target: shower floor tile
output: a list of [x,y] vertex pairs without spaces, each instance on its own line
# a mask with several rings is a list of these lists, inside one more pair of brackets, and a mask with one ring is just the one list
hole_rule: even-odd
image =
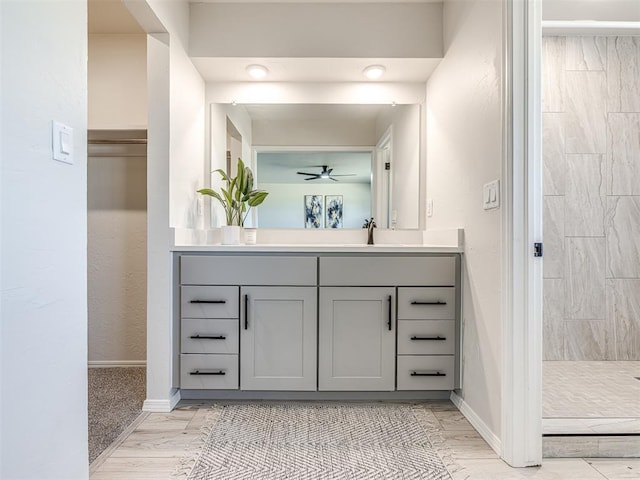
[[640,433],[640,381],[635,377],[640,377],[640,361],[545,361],[543,365],[543,433],[548,434],[568,433],[575,434]]

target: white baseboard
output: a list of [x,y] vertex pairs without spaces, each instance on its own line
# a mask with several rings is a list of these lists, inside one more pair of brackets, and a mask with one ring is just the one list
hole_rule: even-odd
[[155,400],[151,399],[147,399],[144,401],[142,410],[145,412],[168,413],[172,411],[180,400],[180,390],[177,390],[169,399]]
[[117,361],[88,361],[88,368],[102,368],[125,367],[146,367],[146,360],[119,360]]
[[491,430],[486,424],[466,402],[462,397],[452,391],[450,398],[452,402],[466,418],[488,444],[496,453],[499,457],[501,454],[501,440]]

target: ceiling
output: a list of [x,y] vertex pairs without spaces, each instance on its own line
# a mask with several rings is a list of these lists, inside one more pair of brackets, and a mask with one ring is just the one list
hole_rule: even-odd
[[[440,59],[426,58],[387,58],[383,59],[369,58],[230,58],[195,57],[192,61],[206,82],[238,82],[251,81],[246,72],[246,67],[253,63],[260,63],[269,69],[268,82],[357,82],[368,81],[361,72],[369,65],[383,63],[388,70],[379,81],[390,82],[425,82],[440,62]],[[88,30],[90,34],[144,34],[144,32],[121,0],[88,0]],[[277,0],[283,3],[439,3],[441,0]],[[233,0],[237,3],[273,3],[274,0]],[[224,3],[230,0],[198,0],[189,3]]]
[[374,64],[383,64],[387,70],[380,81],[389,82],[425,82],[440,62],[440,59],[426,58],[388,58],[382,59],[368,58],[218,58],[206,57],[208,58],[192,58],[193,63],[206,81],[213,82],[242,82],[251,80],[246,71],[247,66],[256,63],[266,66],[270,73],[265,80],[272,82],[355,82],[368,81],[362,73],[365,67]]
[[258,152],[256,175],[260,184],[269,183],[303,184],[308,185],[339,184],[329,179],[322,179],[306,181],[307,176],[295,173],[301,171],[311,173],[320,173],[324,165],[334,169],[331,175],[339,175],[354,174],[353,176],[335,177],[339,182],[345,184],[352,183],[371,184],[371,152],[364,152],[297,151],[288,150],[280,152]]

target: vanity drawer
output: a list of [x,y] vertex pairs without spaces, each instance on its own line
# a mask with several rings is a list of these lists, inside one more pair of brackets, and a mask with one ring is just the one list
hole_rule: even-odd
[[181,353],[204,354],[237,354],[239,342],[239,323],[237,319],[182,319],[181,324]]
[[180,371],[181,375],[180,385],[182,389],[238,389],[239,384],[238,365],[238,355],[198,354],[182,354]]
[[181,289],[181,317],[186,318],[238,318],[239,312],[239,287],[235,286],[218,287],[206,286],[183,286]]
[[399,355],[397,358],[397,390],[452,390],[454,386],[455,357],[452,355],[428,356],[406,355]]
[[402,257],[336,257],[320,257],[320,285],[325,286],[401,286],[405,285],[446,286],[455,286],[455,257],[428,257],[424,256]]
[[451,320],[398,320],[398,342],[397,350],[398,354],[429,355],[446,355],[455,353],[455,322]]
[[185,285],[252,285],[257,286],[282,285],[315,286],[317,279],[317,257],[263,256],[201,256],[182,255],[180,269],[180,284]]
[[451,287],[445,288],[411,288],[403,287],[398,289],[398,318],[407,320],[418,319],[435,319],[440,320],[455,319],[455,288]]

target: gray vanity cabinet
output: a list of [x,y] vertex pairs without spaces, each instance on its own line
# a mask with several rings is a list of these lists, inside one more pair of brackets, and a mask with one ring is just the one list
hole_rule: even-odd
[[240,340],[241,346],[240,367],[240,389],[245,390],[278,390],[301,391],[316,390],[317,300],[317,289],[313,287],[241,287],[241,305]]
[[366,288],[350,287],[320,287],[319,364],[319,390],[330,391],[392,391],[395,387],[395,355],[396,333],[395,306],[395,288],[387,287],[370,287]]
[[258,252],[233,254],[224,252],[217,254],[178,254],[179,275],[176,287],[179,309],[175,315],[180,324],[173,341],[181,350],[175,370],[179,375],[183,398],[260,398],[272,391],[287,398],[292,391],[305,398],[339,397],[350,391],[366,396],[368,392],[395,392],[386,394],[392,398],[403,396],[408,391],[451,390],[459,386],[459,256],[454,254],[418,255],[365,253],[343,254],[305,252],[298,254]]

